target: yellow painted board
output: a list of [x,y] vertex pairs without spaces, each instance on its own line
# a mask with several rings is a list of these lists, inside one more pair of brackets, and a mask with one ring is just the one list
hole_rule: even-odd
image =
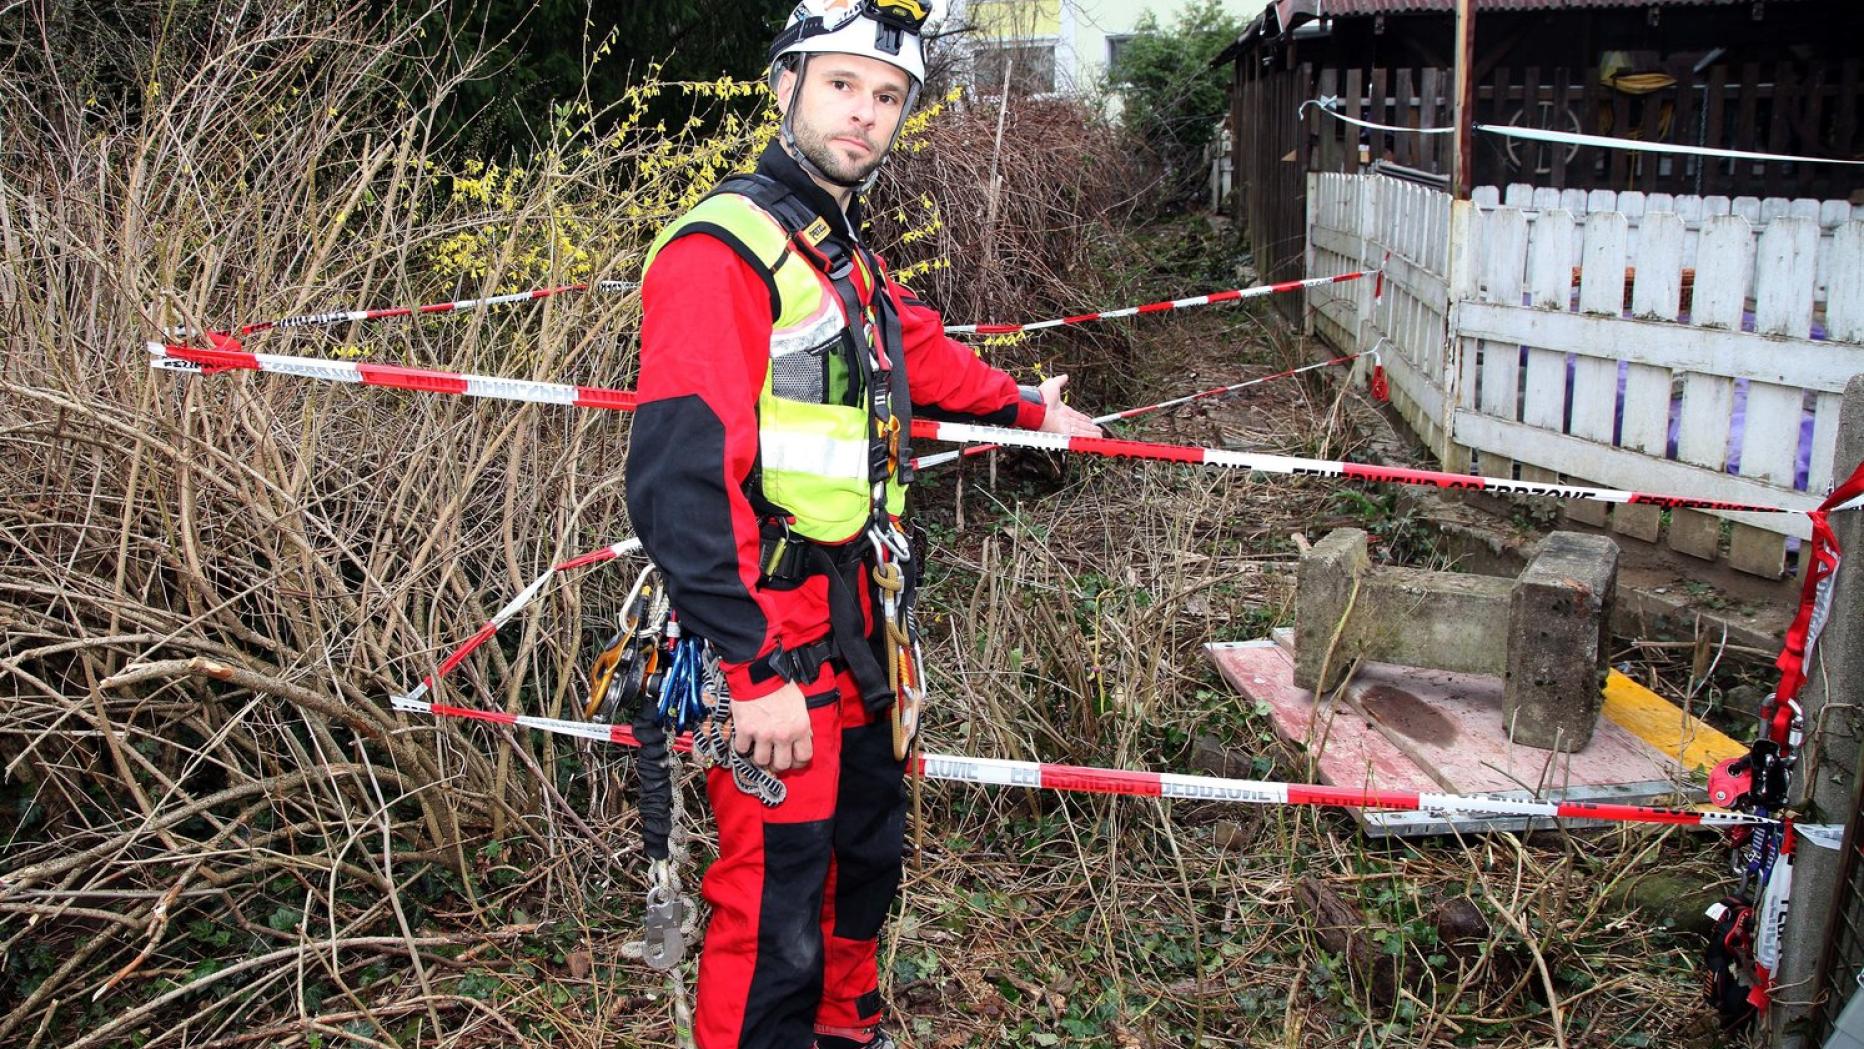
[[1724,760],[1747,753],[1748,747],[1698,719],[1614,669],[1609,675],[1604,688],[1604,715],[1661,752],[1677,760],[1687,770],[1707,770]]
[[972,5],[969,12],[972,22],[985,36],[1006,39],[1014,39],[1056,36],[1060,29],[1060,0],[980,0]]

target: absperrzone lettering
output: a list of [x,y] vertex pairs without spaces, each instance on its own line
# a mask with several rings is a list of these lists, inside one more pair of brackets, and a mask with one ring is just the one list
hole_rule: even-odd
[[1161,797],[1200,800],[1213,800],[1270,804],[1284,802],[1284,798],[1269,790],[1236,786],[1165,780],[1161,785]]

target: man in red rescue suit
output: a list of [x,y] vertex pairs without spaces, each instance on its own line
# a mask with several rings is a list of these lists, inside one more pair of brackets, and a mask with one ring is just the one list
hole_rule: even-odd
[[924,0],[804,0],[772,47],[771,83],[783,114],[782,132],[749,176],[733,177],[660,235],[646,263],[640,392],[627,461],[628,507],[639,538],[662,571],[683,629],[709,641],[725,675],[736,748],[784,784],[778,805],[739,787],[729,769],[713,767],[707,783],[720,851],[703,884],[712,912],[700,963],[695,1037],[701,1049],[885,1049],[876,967],[877,936],[900,883],[904,820],[902,687],[912,694],[912,646],[889,643],[887,624],[909,631],[911,594],[877,587],[876,578],[916,575],[916,559],[898,524],[909,474],[907,432],[914,407],[994,424],[1073,434],[1098,434],[1089,418],[1061,403],[1062,376],[1027,391],[943,334],[941,316],[896,282],[859,239],[861,201],[922,84]]

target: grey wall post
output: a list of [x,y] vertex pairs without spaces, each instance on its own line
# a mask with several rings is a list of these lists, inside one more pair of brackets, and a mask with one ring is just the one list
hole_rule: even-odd
[[[1833,515],[1831,523],[1842,553],[1829,619],[1808,666],[1808,679],[1800,695],[1809,734],[1791,788],[1792,801],[1810,823],[1846,823],[1850,821],[1864,735],[1864,707],[1860,707],[1860,682],[1864,682],[1864,510]],[[1775,983],[1774,1003],[1768,1014],[1769,1045],[1795,1048],[1812,1044],[1801,1032],[1787,1030],[1808,1015],[1821,988],[1813,983],[1838,902],[1840,854],[1802,844],[1797,850],[1792,898],[1783,937],[1783,955]],[[1842,481],[1864,457],[1864,375],[1852,377],[1844,391],[1834,475]],[[1838,1003],[1830,1003],[1825,1016],[1834,1017]]]

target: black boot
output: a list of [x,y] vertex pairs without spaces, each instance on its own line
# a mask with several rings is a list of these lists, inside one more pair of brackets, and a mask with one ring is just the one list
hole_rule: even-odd
[[818,1049],[898,1049],[898,1044],[883,1032],[877,1032],[871,1040],[863,1043],[837,1036],[818,1036],[816,1044]]

